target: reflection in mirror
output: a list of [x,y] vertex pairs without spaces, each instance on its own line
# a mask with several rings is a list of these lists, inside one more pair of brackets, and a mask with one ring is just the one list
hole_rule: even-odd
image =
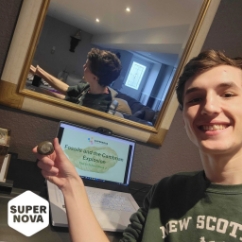
[[[109,86],[113,97],[119,103],[114,115],[140,123],[153,126],[164,102],[177,67],[203,2],[203,0],[168,0],[152,0],[114,1],[106,0],[72,1],[72,5],[68,0],[51,0],[49,8],[32,63],[33,67],[37,65],[70,86],[83,82],[83,65],[86,61],[87,55],[92,47],[108,50],[119,54],[122,65],[121,75]],[[28,75],[27,82],[25,88],[44,93],[46,89],[50,90],[54,89],[43,80],[35,82],[32,75]]]
[[[28,80],[28,85],[37,86],[39,89],[44,91],[51,95],[78,105],[94,109],[103,112],[115,112],[118,104],[117,100],[112,100],[111,89],[109,86],[120,74],[121,70],[121,63],[118,56],[110,51],[102,50],[96,48],[92,48],[88,53],[86,62],[83,66],[84,73],[83,80],[85,81],[80,81],[74,85],[70,85],[64,80],[60,78],[59,79],[42,69],[39,65],[35,66],[31,65],[30,71],[33,75],[33,80]],[[116,109],[111,109],[113,105]],[[74,50],[73,48],[70,50]],[[115,101],[115,105],[113,104]]]

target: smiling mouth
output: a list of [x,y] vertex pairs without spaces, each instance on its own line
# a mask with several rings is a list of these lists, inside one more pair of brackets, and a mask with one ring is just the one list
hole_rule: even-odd
[[201,130],[206,131],[210,131],[223,130],[227,128],[229,126],[227,125],[215,124],[217,125],[204,125],[199,127]]

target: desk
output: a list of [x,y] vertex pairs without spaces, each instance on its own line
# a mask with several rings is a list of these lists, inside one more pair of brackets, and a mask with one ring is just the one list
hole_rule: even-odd
[[[36,165],[36,162],[33,162],[21,160],[18,159],[17,154],[12,154],[8,174],[6,178],[13,181],[13,188],[11,194],[0,194],[0,241],[13,242],[67,242],[71,241],[69,235],[68,228],[62,228],[54,227],[50,225],[46,228],[30,237],[27,237],[19,233],[8,226],[7,221],[7,204],[9,200],[13,198],[27,190],[32,191],[47,199],[47,193],[45,181],[41,174],[39,169]],[[130,182],[130,185],[127,187],[123,187],[123,191],[129,192],[133,195],[139,206],[141,206],[143,199],[149,190],[151,186],[146,184],[138,183],[134,182]],[[122,233],[110,232],[105,232],[107,236],[111,242],[117,242],[122,237]],[[97,182],[96,184],[95,181],[85,181],[84,184],[91,186],[97,186]],[[107,186],[102,188],[115,190],[115,185],[108,184]]]

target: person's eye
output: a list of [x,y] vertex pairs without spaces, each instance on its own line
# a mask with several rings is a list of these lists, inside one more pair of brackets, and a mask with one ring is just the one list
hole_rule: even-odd
[[223,97],[227,98],[235,96],[235,94],[230,92],[226,92],[228,93],[224,93],[223,96]]
[[189,102],[186,103],[190,104],[194,104],[198,103],[203,99],[199,97],[195,97],[197,98],[193,98],[187,101]]

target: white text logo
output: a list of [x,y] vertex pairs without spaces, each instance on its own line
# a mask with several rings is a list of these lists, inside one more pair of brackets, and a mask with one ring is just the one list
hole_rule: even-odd
[[45,228],[49,225],[49,202],[34,193],[30,191],[26,191],[20,195],[15,198],[11,199],[8,203],[8,225],[12,228],[26,236],[31,236],[36,233]]

